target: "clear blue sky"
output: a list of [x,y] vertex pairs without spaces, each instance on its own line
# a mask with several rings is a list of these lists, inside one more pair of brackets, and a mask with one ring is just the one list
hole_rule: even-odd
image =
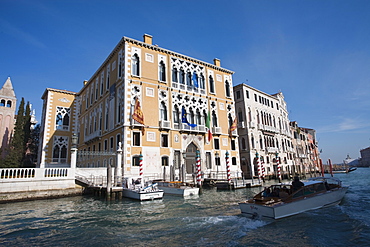
[[370,1],[310,0],[289,1],[275,0],[268,1],[258,0],[225,1],[213,0],[208,1],[194,0],[181,1],[139,0],[132,1],[60,0],[0,0],[0,85],[10,76],[17,96],[31,102],[36,110],[37,118],[41,118],[42,103],[41,96],[47,87],[79,92],[84,80],[88,80],[123,36],[141,40],[144,33],[152,35],[154,44],[211,63],[215,57],[221,59],[221,66],[236,72],[233,78],[234,85],[244,82],[260,90],[270,94],[282,91],[287,102],[290,120],[299,122],[299,126],[316,129],[323,162],[330,158],[335,163],[342,162],[348,153],[353,159],[360,156],[359,150],[370,145]]

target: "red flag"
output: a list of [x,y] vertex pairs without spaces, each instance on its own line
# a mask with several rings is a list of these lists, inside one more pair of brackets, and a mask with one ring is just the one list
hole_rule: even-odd
[[212,135],[210,123],[211,119],[210,115],[210,111],[208,111],[206,122],[206,126],[208,129],[208,136],[207,138],[209,143],[212,138],[214,136]]
[[235,118],[231,126],[230,127],[229,132],[229,136],[232,137],[232,132],[236,130],[237,128],[237,119]]
[[[141,109],[140,103],[138,99],[139,98],[136,98],[134,111],[132,117],[134,120],[141,124],[144,125],[144,117],[143,113]],[[146,134],[145,133],[145,130],[143,125],[142,129],[142,135]]]

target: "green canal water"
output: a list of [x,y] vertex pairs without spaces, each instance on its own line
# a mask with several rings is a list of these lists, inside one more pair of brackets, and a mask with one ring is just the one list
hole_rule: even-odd
[[260,191],[262,188],[253,188],[219,192],[214,190],[204,190],[201,196],[194,198],[186,199],[179,197],[166,195],[162,200],[145,202],[139,202],[128,199],[110,202],[89,196],[0,204],[0,246],[185,246],[348,246],[369,246],[370,240],[370,168],[359,168],[350,174],[334,174],[345,184],[351,186],[340,205],[308,212],[275,221],[267,220],[252,220],[241,215],[238,203]]

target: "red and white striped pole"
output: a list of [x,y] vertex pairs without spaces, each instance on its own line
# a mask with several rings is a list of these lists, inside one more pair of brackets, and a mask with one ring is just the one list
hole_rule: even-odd
[[200,156],[200,152],[198,149],[196,152],[196,158],[197,174],[197,183],[200,188],[201,186],[201,171]]
[[330,159],[328,159],[330,171],[331,177],[333,177],[333,169],[332,164]]
[[229,162],[229,154],[227,150],[226,153],[226,160],[227,176],[227,180],[230,185],[231,179],[230,165]]
[[276,151],[276,156],[277,170],[278,174],[279,182],[281,182],[281,177],[280,164],[278,154]]
[[319,161],[320,161],[320,165],[322,177],[324,177],[324,169],[321,158]]
[[265,177],[265,172],[264,161],[261,161],[261,175],[263,182]]
[[258,178],[260,181],[261,177],[261,169],[260,165],[258,151],[256,154],[257,171],[258,173]]
[[143,156],[140,152],[139,159],[139,175],[142,180],[143,178]]

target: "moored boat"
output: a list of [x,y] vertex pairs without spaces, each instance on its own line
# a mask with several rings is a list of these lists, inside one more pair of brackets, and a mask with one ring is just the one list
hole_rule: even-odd
[[263,218],[278,219],[311,210],[329,206],[339,204],[344,196],[348,188],[347,186],[342,186],[341,182],[339,179],[332,177],[316,177],[303,182],[300,188],[295,187],[294,183],[290,184],[285,184],[283,183],[272,185],[245,202],[238,203],[242,213],[253,218]]
[[179,195],[180,196],[186,197],[190,196],[199,195],[199,188],[186,185],[185,183],[178,181],[169,181],[171,182],[165,181],[157,181],[158,188],[164,191],[165,194]]
[[127,178],[126,177],[125,182],[123,187],[122,196],[129,198],[138,200],[143,201],[149,200],[162,199],[163,197],[164,191],[159,189],[156,183],[146,182],[144,186],[140,179]]

